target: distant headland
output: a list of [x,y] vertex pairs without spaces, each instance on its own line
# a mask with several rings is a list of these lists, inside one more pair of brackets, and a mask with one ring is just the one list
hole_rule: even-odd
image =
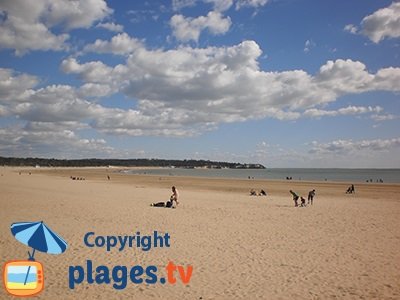
[[0,157],[0,165],[7,166],[21,166],[44,167],[102,167],[106,166],[129,167],[165,167],[188,168],[198,168],[221,169],[266,169],[262,164],[248,164],[240,163],[222,162],[206,160],[179,160],[157,159],[99,159],[95,158],[83,159],[62,159],[34,158],[30,157],[26,158],[12,157]]

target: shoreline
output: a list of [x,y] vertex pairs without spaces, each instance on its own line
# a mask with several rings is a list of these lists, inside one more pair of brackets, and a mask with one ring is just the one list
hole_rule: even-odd
[[275,183],[291,185],[313,184],[318,185],[324,185],[324,184],[341,186],[354,184],[364,186],[378,187],[383,186],[400,186],[400,183],[394,182],[387,182],[379,183],[381,182],[349,181],[323,180],[308,180],[306,179],[302,180],[294,179],[290,180],[267,178],[250,178],[252,179],[245,178],[233,177],[211,176],[194,176],[170,174],[159,174],[125,173],[126,170],[155,170],[166,169],[162,167],[151,167],[147,168],[137,167],[112,168],[104,167],[55,167],[37,168],[31,167],[33,168],[22,168],[22,170],[29,170],[36,173],[45,173],[53,175],[58,173],[62,173],[63,170],[68,171],[74,171],[87,173],[87,171],[92,171],[95,175],[100,175],[99,171],[104,171],[115,176],[128,176],[140,177],[144,176],[150,178],[175,179],[178,181],[187,179],[193,181],[209,180],[224,181],[235,181],[245,183]]
[[[130,170],[126,169],[120,172],[130,175],[143,175],[166,176],[194,177],[213,178],[261,180],[297,181],[320,182],[357,183],[387,183],[400,184],[400,169],[378,169],[374,170],[370,169],[321,169],[317,168],[313,169],[289,169],[283,168],[259,170],[255,169],[197,169],[175,168],[163,168],[151,170],[139,169]],[[375,174],[370,172],[378,172]]]

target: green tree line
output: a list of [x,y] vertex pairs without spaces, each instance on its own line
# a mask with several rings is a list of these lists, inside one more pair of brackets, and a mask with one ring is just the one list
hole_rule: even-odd
[[92,167],[109,166],[132,167],[167,167],[190,168],[199,168],[203,167],[212,168],[255,169],[261,169],[265,168],[262,164],[249,164],[213,161],[207,160],[178,160],[156,159],[99,159],[95,158],[83,159],[62,159],[34,158],[30,157],[26,158],[10,157],[0,157],[0,165],[9,166],[27,166],[58,167]]

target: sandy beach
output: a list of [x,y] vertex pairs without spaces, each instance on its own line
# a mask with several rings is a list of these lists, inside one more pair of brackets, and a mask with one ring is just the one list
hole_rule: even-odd
[[[9,260],[26,259],[29,248],[16,240],[10,232],[10,225],[15,222],[42,220],[67,241],[69,249],[61,255],[53,255],[37,252],[35,258],[45,266],[45,289],[38,295],[38,299],[400,299],[400,184],[356,184],[356,194],[346,195],[345,191],[350,183],[250,180],[146,176],[115,174],[116,169],[101,168],[93,169],[35,169],[2,167],[0,171],[0,254],[2,265]],[[126,288],[117,291],[111,284],[89,284],[86,280],[69,289],[69,266],[86,266],[86,260],[91,260],[94,266],[105,265],[111,269],[115,266],[156,265],[160,275],[165,275],[165,266],[171,261],[178,265],[194,267],[190,282],[187,286],[178,280],[175,284],[135,284],[128,280]],[[170,247],[156,248],[146,251],[134,247],[119,251],[115,247],[108,252],[104,247],[87,247],[84,243],[84,235],[90,231],[102,236],[132,235],[140,232],[143,236],[155,232],[170,234]],[[177,209],[152,208],[149,203],[168,200],[172,184],[180,191],[180,204]],[[315,205],[296,209],[289,193],[290,188],[306,198],[309,190],[316,189]],[[249,197],[249,189],[266,190],[268,197]],[[0,299],[10,299],[3,287],[0,293]],[[69,176],[84,177],[86,180],[71,180]]]

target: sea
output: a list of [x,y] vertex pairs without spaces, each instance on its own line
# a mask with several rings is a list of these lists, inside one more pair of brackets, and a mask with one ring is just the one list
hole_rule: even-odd
[[231,178],[242,179],[257,179],[280,180],[292,179],[293,180],[318,181],[353,182],[396,183],[400,183],[400,169],[354,169],[324,168],[278,168],[256,169],[196,169],[174,168],[159,168],[157,169],[132,169],[120,171],[127,174],[140,174],[162,176],[180,176],[203,177]]

